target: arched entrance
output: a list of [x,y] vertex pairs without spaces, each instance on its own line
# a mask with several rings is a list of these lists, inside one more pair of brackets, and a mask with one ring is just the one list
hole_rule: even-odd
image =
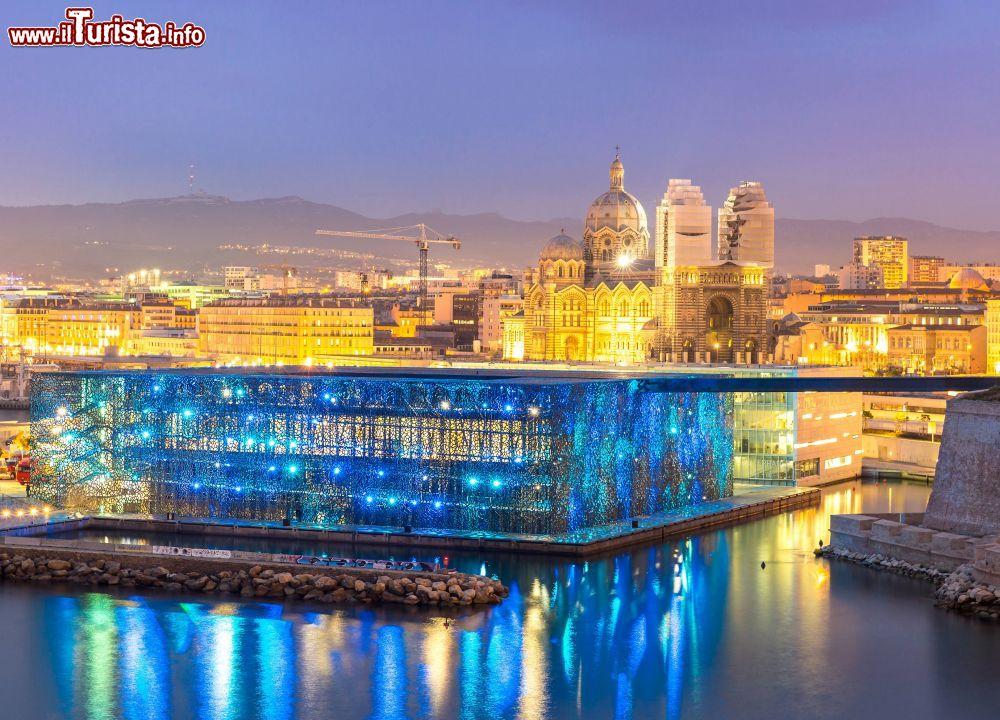
[[725,296],[719,295],[712,298],[707,305],[706,314],[706,348],[709,353],[712,362],[731,362],[733,358],[733,350],[732,346],[733,338],[734,310],[733,303]]
[[579,341],[576,336],[570,336],[565,339],[564,346],[564,356],[567,361],[576,361],[580,360],[580,352]]

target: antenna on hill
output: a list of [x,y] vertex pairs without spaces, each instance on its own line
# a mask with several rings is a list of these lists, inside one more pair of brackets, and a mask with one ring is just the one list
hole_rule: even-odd
[[196,180],[195,170],[196,168],[195,163],[190,163],[188,167],[188,188],[189,194],[194,194],[195,178]]

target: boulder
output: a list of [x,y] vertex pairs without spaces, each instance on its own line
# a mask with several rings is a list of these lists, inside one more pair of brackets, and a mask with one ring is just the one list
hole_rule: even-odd
[[185,583],[186,589],[194,591],[199,591],[205,588],[209,581],[208,576],[203,576],[196,579],[190,579]]
[[331,589],[339,584],[335,579],[328,576],[318,576],[313,583],[316,588],[323,590],[327,590]]

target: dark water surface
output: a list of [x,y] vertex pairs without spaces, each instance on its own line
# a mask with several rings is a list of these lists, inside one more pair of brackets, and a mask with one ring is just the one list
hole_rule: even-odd
[[[0,583],[0,675],[4,687],[0,718],[221,718],[656,718],[903,718],[994,717],[1000,708],[1000,628],[933,608],[932,585],[814,558],[810,550],[827,532],[829,513],[922,510],[929,490],[925,485],[851,483],[825,491],[821,507],[797,511],[675,542],[584,562],[523,557],[450,556],[451,567],[496,573],[513,588],[501,606],[444,617],[412,608],[369,609],[245,602],[156,594],[143,595]],[[294,551],[306,549],[290,543],[239,541],[239,547]],[[169,536],[134,541],[178,542]],[[222,537],[213,546],[236,547]]]

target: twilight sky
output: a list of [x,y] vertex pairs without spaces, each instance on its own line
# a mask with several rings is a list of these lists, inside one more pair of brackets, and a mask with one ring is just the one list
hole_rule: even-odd
[[717,207],[730,186],[743,179],[761,179],[780,216],[860,220],[880,216],[907,216],[970,229],[1000,229],[996,213],[1000,183],[1000,4],[992,0],[810,0],[480,1],[366,0],[96,2],[97,20],[119,13],[155,21],[194,21],[207,29],[206,46],[188,50],[113,48],[10,48],[5,31],[9,25],[51,25],[62,19],[67,2],[5,0],[0,11],[0,205],[123,200],[185,193],[188,163],[197,163],[198,187],[239,199],[296,195],[378,216],[435,208],[460,213],[495,211],[520,219],[582,216],[592,198],[607,188],[607,166],[620,143],[626,170],[625,185],[652,210],[669,177],[692,177]]

